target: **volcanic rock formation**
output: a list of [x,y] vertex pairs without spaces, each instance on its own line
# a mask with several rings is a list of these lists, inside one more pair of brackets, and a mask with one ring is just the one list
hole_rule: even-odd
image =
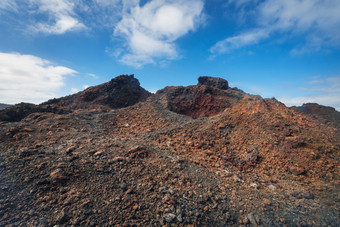
[[218,78],[206,76],[202,76],[198,78],[198,85],[205,85],[211,87],[217,88],[218,89],[225,90],[229,88],[228,83],[225,79],[221,78]]
[[62,114],[64,113],[68,113],[77,109],[97,109],[95,108],[106,110],[122,108],[133,105],[141,101],[145,101],[151,94],[151,93],[142,88],[138,80],[134,78],[134,75],[121,75],[108,82],[96,86],[90,87],[81,92],[76,93],[76,94],[56,99],[52,99],[39,105],[36,105],[28,103],[21,103],[10,107],[5,110],[0,111],[0,121],[19,121],[21,120],[30,114],[35,113],[41,113],[46,112]]
[[49,101],[38,106],[49,106],[65,112],[38,111],[28,114],[16,122],[0,121],[0,226],[179,226],[340,226],[339,215],[339,165],[340,136],[339,128],[325,124],[284,105],[275,99],[266,99],[248,94],[234,88],[229,88],[227,80],[201,77],[197,85],[185,87],[167,87],[152,95],[145,91],[132,76],[120,76],[105,84],[90,88],[74,95]]
[[335,108],[326,106],[320,105],[316,103],[307,103],[297,107],[296,106],[292,107],[293,109],[302,113],[310,116],[324,123],[328,124],[332,124],[339,128],[340,128],[340,112],[336,111]]
[[206,76],[198,78],[198,83],[196,86],[180,87],[167,87],[157,92],[156,97],[160,97],[163,101],[165,107],[172,111],[177,113],[182,114],[196,118],[209,117],[214,116],[223,112],[227,107],[231,107],[239,102],[245,94],[245,93],[237,89],[233,89],[229,88],[227,81],[221,78],[216,78]]
[[5,108],[7,109],[0,110],[0,121],[6,121],[13,122],[22,120],[24,118],[30,114],[39,112],[40,113],[48,112],[61,114],[69,112],[59,108],[53,107],[49,105],[37,105],[29,103],[20,103],[15,105]]
[[57,99],[54,99],[42,104],[43,105],[51,105],[72,110],[77,109],[110,108],[116,109],[130,106],[136,104],[137,102],[144,101],[152,94],[141,87],[139,81],[132,75],[121,75],[108,82],[96,86],[90,87],[81,92],[65,97]]

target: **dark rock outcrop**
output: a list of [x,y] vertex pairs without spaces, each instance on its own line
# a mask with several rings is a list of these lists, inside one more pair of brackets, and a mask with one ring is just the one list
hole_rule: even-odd
[[205,85],[210,87],[214,87],[220,89],[225,90],[229,88],[228,81],[224,79],[215,77],[203,76],[202,76],[198,78],[198,84],[196,85]]
[[105,109],[114,109],[126,107],[133,105],[141,101],[144,101],[152,94],[141,87],[139,81],[132,75],[120,75],[108,82],[96,86],[90,87],[78,93],[69,96],[51,100],[42,104],[49,104],[55,106],[72,110],[77,109],[91,109],[96,108]]
[[29,103],[21,103],[17,104],[7,108],[0,111],[0,121],[16,122],[21,120],[27,116],[33,113],[43,113],[48,112],[52,113],[61,114],[68,112],[67,111],[48,105],[37,105]]
[[121,108],[133,105],[140,101],[144,101],[152,94],[141,87],[139,81],[132,75],[122,75],[113,79],[109,82],[102,85],[91,87],[80,93],[80,97],[82,101],[108,106],[111,108]]

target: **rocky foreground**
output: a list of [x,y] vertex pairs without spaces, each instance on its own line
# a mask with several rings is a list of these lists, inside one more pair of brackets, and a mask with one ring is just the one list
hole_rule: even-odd
[[[89,88],[75,95],[52,100],[40,105],[20,104],[0,111],[0,226],[201,226],[340,226],[339,214],[339,166],[340,132],[336,124],[327,124],[290,108],[274,99],[267,99],[247,94],[237,88],[230,88],[226,80],[201,76],[197,85],[185,87],[167,87],[152,95],[139,86],[139,82],[132,76],[122,75],[104,84]],[[331,119],[337,123],[338,118]]]

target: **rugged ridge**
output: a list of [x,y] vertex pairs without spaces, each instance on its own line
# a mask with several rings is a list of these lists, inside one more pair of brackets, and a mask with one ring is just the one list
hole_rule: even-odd
[[51,100],[41,105],[51,105],[72,110],[77,109],[82,109],[107,108],[116,109],[130,106],[136,104],[137,102],[144,101],[152,94],[141,87],[139,81],[132,75],[121,75],[114,78],[110,81],[96,86],[90,87],[85,90],[69,96]]
[[[266,99],[245,93],[235,88],[226,87],[222,79],[207,78],[196,85],[185,87],[167,87],[150,96],[146,100],[124,108],[113,109],[108,106],[90,102],[103,99],[97,96],[91,101],[80,100],[82,92],[73,97],[75,101],[59,100],[48,104],[63,107],[63,101],[68,113],[37,112],[29,114],[19,122],[0,122],[0,217],[0,226],[12,225],[19,226],[184,226],[340,226],[339,215],[339,162],[340,138],[338,128],[325,124],[284,105],[275,99]],[[75,103],[76,98],[84,107]]]
[[2,110],[0,110],[0,121],[5,121],[14,122],[22,120],[24,118],[30,114],[35,113],[43,113],[47,112],[52,113],[62,114],[70,112],[59,108],[48,105],[37,105],[29,103],[18,103],[20,104],[13,105]]
[[321,122],[328,124],[332,124],[340,129],[340,112],[336,111],[335,108],[326,106],[320,105],[316,103],[307,103],[300,106],[294,106],[292,107],[293,109],[320,121]]
[[106,110],[122,108],[133,105],[139,102],[144,101],[152,94],[143,88],[142,88],[138,80],[134,78],[134,75],[120,75],[108,82],[96,86],[90,87],[78,93],[64,97],[52,99],[39,105],[27,103],[21,103],[10,107],[5,110],[0,110],[0,121],[19,121],[21,120],[30,114],[35,113],[43,113],[45,112],[63,114],[71,112],[78,109],[101,109]]

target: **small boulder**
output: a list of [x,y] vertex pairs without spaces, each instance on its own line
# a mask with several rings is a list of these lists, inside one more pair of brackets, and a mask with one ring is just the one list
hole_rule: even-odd
[[165,221],[169,223],[173,222],[175,220],[176,216],[176,215],[171,213],[167,213],[165,216]]
[[60,211],[56,216],[55,219],[56,223],[62,224],[67,222],[69,219],[69,218],[66,214],[64,210]]

